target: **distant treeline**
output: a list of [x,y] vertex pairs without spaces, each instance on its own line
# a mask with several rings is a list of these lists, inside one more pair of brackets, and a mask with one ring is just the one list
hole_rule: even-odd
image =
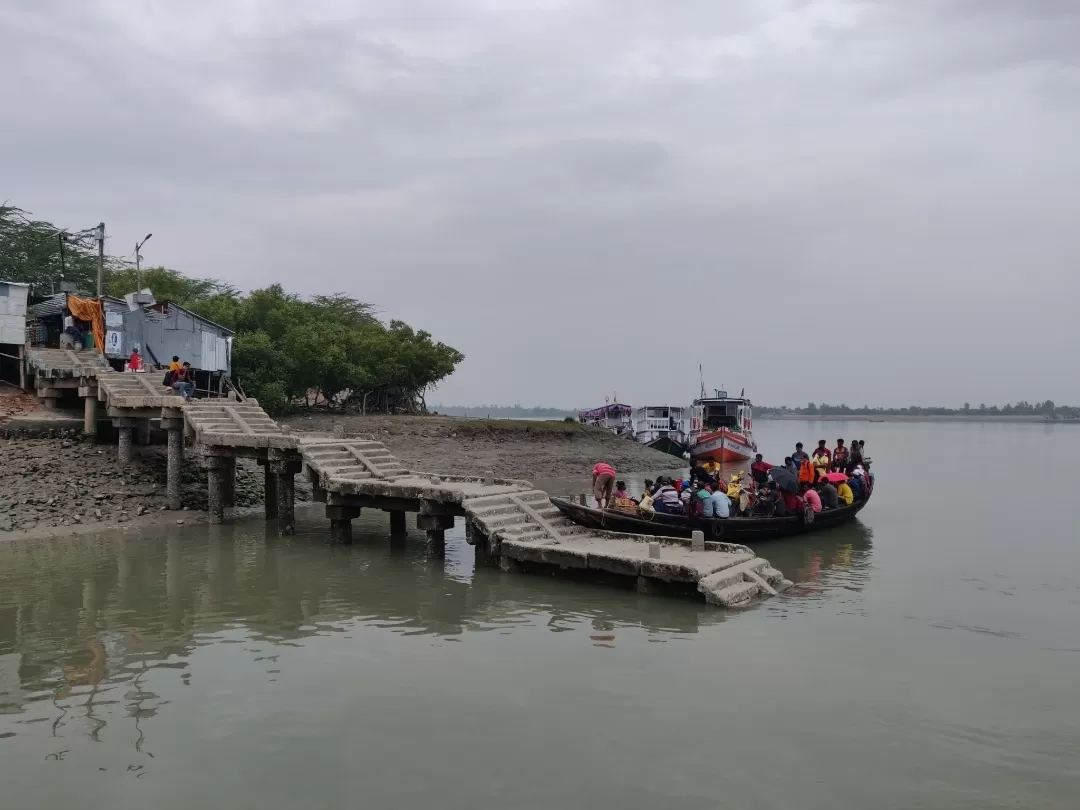
[[555,419],[560,420],[570,416],[576,419],[576,412],[560,409],[540,406],[526,407],[519,405],[508,406],[492,405],[464,406],[444,405],[431,405],[430,409],[439,413],[453,416],[490,417],[518,419]]
[[1032,403],[1022,400],[1002,406],[981,404],[975,406],[965,402],[962,408],[950,408],[942,406],[911,406],[900,408],[873,408],[866,406],[854,408],[843,404],[837,405],[810,403],[804,407],[788,407],[754,406],[758,415],[816,415],[829,416],[840,415],[863,416],[974,416],[990,415],[1045,416],[1051,419],[1080,418],[1080,407],[1056,405],[1052,400]]

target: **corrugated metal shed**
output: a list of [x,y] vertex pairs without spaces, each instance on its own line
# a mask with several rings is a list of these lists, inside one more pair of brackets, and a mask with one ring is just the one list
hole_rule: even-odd
[[34,305],[32,309],[34,316],[38,318],[61,314],[66,305],[67,299],[67,293],[56,293]]
[[25,340],[25,328],[29,285],[15,282],[0,282],[0,344],[22,345]]
[[166,301],[128,311],[124,314],[125,334],[125,351],[129,352],[137,344],[146,359],[156,364],[165,365],[176,355],[199,370],[231,373],[231,340],[233,332],[174,303]]

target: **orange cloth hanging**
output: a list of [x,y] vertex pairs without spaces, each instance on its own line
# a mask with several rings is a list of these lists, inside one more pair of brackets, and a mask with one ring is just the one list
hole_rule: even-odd
[[95,343],[94,347],[99,353],[103,353],[105,342],[105,327],[103,310],[101,299],[85,299],[69,294],[67,300],[67,306],[74,317],[90,323]]

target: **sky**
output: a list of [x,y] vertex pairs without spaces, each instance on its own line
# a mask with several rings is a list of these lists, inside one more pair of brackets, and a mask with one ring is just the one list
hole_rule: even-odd
[[1080,278],[1080,4],[1072,0],[371,0],[6,0],[0,7],[0,198],[68,228],[107,224],[109,252],[124,256],[150,231],[143,261],[251,289],[277,281],[298,294],[347,292],[463,351],[466,360],[428,401],[588,407],[614,395],[630,404],[688,403],[703,380],[769,404],[928,405],[1051,399],[1080,404],[1077,314]]

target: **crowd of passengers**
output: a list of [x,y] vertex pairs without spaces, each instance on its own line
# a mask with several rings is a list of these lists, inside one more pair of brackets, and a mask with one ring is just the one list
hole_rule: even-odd
[[[840,439],[831,451],[821,439],[812,455],[804,451],[802,443],[797,443],[794,452],[780,465],[769,464],[758,453],[750,468],[750,479],[746,481],[744,472],[737,472],[724,482],[719,463],[709,462],[692,466],[688,476],[677,478],[665,477],[645,481],[645,491],[636,498],[627,493],[625,481],[614,481],[614,468],[601,462],[594,470],[594,492],[597,508],[610,508],[649,514],[654,512],[691,517],[726,518],[735,516],[782,517],[805,515],[851,505],[870,496],[874,485],[874,475],[870,469],[871,459],[865,456],[865,442],[857,439],[849,447]],[[604,468],[612,483],[597,487],[597,468]]]

